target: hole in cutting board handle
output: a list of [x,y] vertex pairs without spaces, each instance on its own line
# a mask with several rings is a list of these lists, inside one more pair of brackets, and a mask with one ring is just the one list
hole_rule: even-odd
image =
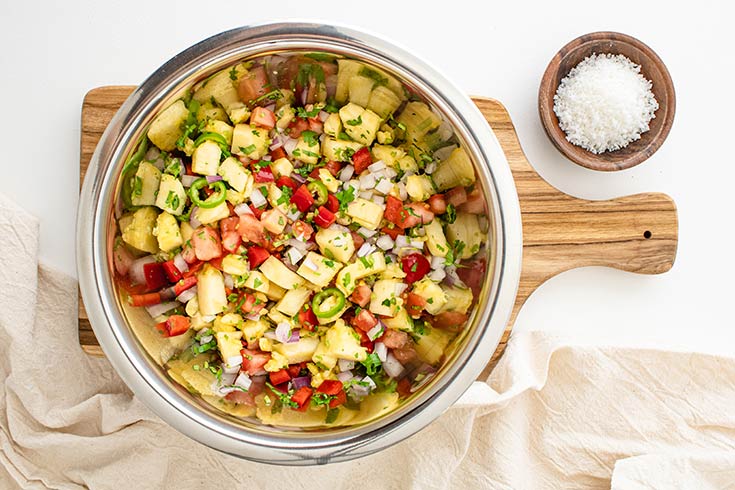
[[644,230],[643,236],[645,239],[649,239],[652,238],[652,232],[648,230],[646,230],[645,232]]

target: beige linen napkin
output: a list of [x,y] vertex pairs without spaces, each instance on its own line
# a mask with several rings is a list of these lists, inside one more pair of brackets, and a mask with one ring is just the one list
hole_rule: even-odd
[[419,434],[387,450],[357,461],[310,468],[283,468],[247,462],[207,449],[165,425],[129,392],[105,360],[86,357],[77,344],[76,281],[37,263],[38,222],[0,195],[0,376],[4,381],[0,401],[0,488],[131,488],[171,488],[179,490],[208,488],[361,489],[371,488],[632,489],[710,489],[735,488],[735,360],[699,354],[570,345],[569,340],[536,331],[514,335],[506,354],[486,384],[476,382],[455,406]]

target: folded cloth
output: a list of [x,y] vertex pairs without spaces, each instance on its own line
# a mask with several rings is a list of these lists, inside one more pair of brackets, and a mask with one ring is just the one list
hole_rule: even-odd
[[0,399],[0,488],[136,488],[174,488],[178,490],[210,488],[310,488],[362,489],[366,488],[637,489],[735,487],[735,360],[703,354],[574,345],[572,340],[539,331],[514,334],[507,352],[486,383],[475,383],[455,406],[420,433],[384,451],[357,461],[307,468],[279,468],[240,460],[204,447],[165,425],[125,387],[106,360],[88,357],[79,349],[77,331],[77,282],[37,262],[38,222],[0,195],[0,258],[0,375],[4,381]]

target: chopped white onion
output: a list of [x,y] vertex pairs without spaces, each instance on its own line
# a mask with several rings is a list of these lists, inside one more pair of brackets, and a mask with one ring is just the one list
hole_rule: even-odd
[[373,198],[373,203],[383,206],[385,203],[385,198],[382,196],[378,195],[374,195]]
[[224,272],[226,273],[223,273],[225,287],[229,289],[234,289],[234,280],[231,274]]
[[395,249],[401,249],[409,246],[408,238],[404,235],[398,235],[395,240],[394,250]]
[[214,337],[210,334],[211,335],[206,335],[201,337],[199,341],[200,345],[204,345],[212,341]]
[[353,369],[355,366],[355,362],[350,360],[340,359],[339,358],[338,363],[338,364],[340,371],[347,371]]
[[246,319],[254,321],[259,321],[261,317],[261,315],[258,311],[257,313],[253,313],[246,315]]
[[360,257],[364,257],[374,252],[376,247],[368,242],[364,242],[357,252],[357,256]]
[[359,229],[358,227],[357,233],[358,233],[364,237],[368,238],[373,236],[378,232],[375,230],[371,230],[364,227],[360,227]]
[[445,262],[445,258],[440,256],[432,256],[430,263],[431,263],[431,268],[435,270],[439,269],[443,269]]
[[368,166],[369,171],[374,173],[382,170],[386,168],[386,164],[381,160],[379,160]]
[[187,303],[197,295],[198,290],[196,284],[194,286],[184,291],[178,296],[175,299],[183,304]]
[[288,213],[286,215],[289,220],[294,221],[298,220],[301,215],[301,212],[294,205],[294,207],[290,209]]
[[234,382],[234,385],[238,386],[246,390],[249,390],[250,386],[251,386],[252,382],[251,378],[245,373],[240,373],[237,377]]
[[393,190],[394,184],[387,178],[381,178],[377,183],[374,189],[383,194],[388,194]]
[[374,175],[368,173],[359,177],[360,190],[371,190],[375,187],[376,183],[376,179]]
[[397,184],[400,200],[404,201],[408,198],[408,194],[404,183],[402,182],[401,182]]
[[[240,370],[241,364],[240,364],[233,366],[229,366],[225,363],[223,366],[223,373],[225,373],[229,375],[236,375]],[[242,356],[240,356],[241,360],[242,362]]]
[[348,370],[349,371],[340,372],[337,376],[338,380],[342,382],[343,383],[345,383],[350,380],[353,379],[354,376],[352,372]]
[[286,136],[283,146],[286,152],[291,157],[298,143],[298,140]]
[[437,165],[436,162],[433,161],[426,165],[424,170],[426,174],[433,174],[433,173],[436,169]]
[[189,222],[191,227],[195,229],[201,226],[202,224],[197,217],[197,213],[199,208],[197,206],[193,206],[191,209],[190,218]]
[[183,272],[187,272],[189,269],[187,262],[184,259],[181,253],[177,253],[173,258],[174,264],[179,271],[183,273]]
[[181,304],[176,301],[170,301],[149,306],[145,307],[147,311],[152,318],[155,318],[175,308]]
[[404,283],[400,282],[402,283],[396,283],[395,288],[394,286],[395,296],[399,296],[405,292],[408,287],[408,284]]
[[267,201],[262,193],[258,187],[252,190],[250,197],[252,204],[257,208],[267,205]]
[[200,177],[192,175],[185,174],[181,176],[181,181],[184,187],[191,187],[194,181],[198,179]]
[[341,170],[338,179],[343,182],[347,182],[351,179],[354,174],[354,166],[350,164],[348,164]]
[[441,269],[432,270],[428,275],[428,276],[432,281],[437,282],[441,282],[446,277],[446,273],[444,269],[440,268]]
[[396,170],[392,168],[389,167],[385,169],[384,172],[387,178],[391,179],[395,178],[398,174]]
[[387,358],[387,354],[388,354],[387,348],[384,343],[380,342],[376,342],[374,345],[374,349],[373,352],[377,355],[381,362],[385,362]]
[[319,119],[322,123],[326,121],[329,116],[329,113],[325,111],[321,110],[318,115]]
[[262,162],[263,161],[268,161],[268,162],[272,161],[272,157],[269,155],[265,155],[261,157]]
[[277,340],[282,343],[286,343],[290,340],[291,336],[291,327],[290,323],[286,322],[281,322],[277,325],[275,333],[276,339]]
[[286,255],[291,264],[296,265],[305,255],[297,248],[292,246],[286,251]]
[[371,201],[373,197],[373,191],[371,190],[364,190],[366,191],[362,191],[359,193],[359,197],[366,200]]
[[144,265],[157,262],[155,257],[152,255],[148,255],[150,256],[143,257],[132,262],[129,269],[129,275],[135,284],[146,284]]
[[367,335],[372,342],[374,340],[381,336],[385,329],[385,325],[381,322],[379,321],[378,323],[367,332]]
[[280,135],[276,135],[273,139],[273,140],[269,148],[272,151],[282,147],[283,145],[283,141],[281,136]]
[[241,203],[234,207],[234,209],[235,213],[239,216],[246,215],[253,215],[252,209],[250,207],[247,203]]
[[382,364],[385,372],[389,377],[394,378],[398,377],[403,371],[403,365],[394,357],[392,353],[388,353],[386,360]]
[[376,244],[378,247],[385,251],[390,249],[393,248],[394,244],[394,240],[388,235],[382,235],[377,239]]
[[424,240],[412,239],[409,242],[409,246],[410,246],[417,249],[423,249],[424,244]]
[[367,388],[371,391],[377,388],[377,386],[371,377],[367,376],[365,376],[361,381],[368,383],[369,386]]
[[237,356],[232,356],[228,357],[226,361],[226,365],[227,367],[231,367],[238,366],[242,364],[243,359],[241,355],[235,355]]

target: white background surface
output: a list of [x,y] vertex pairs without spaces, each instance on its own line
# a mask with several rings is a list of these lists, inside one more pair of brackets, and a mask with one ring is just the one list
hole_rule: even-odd
[[[222,30],[250,23],[293,17],[330,20],[370,30],[405,47],[432,63],[468,93],[496,97],[508,107],[527,155],[541,175],[563,191],[584,198],[601,199],[647,191],[667,192],[679,207],[680,245],[674,270],[662,276],[641,276],[597,267],[572,271],[551,280],[532,296],[519,317],[515,328],[564,330],[590,341],[720,352],[735,355],[735,322],[732,314],[735,268],[733,260],[735,164],[731,145],[735,137],[733,90],[735,83],[735,42],[732,37],[735,9],[726,2],[687,2],[686,8],[671,2],[616,1],[612,2],[447,2],[347,1],[310,2],[283,0],[276,2],[228,1],[206,2],[182,0],[168,4],[149,1],[107,2],[3,2],[0,18],[0,87],[6,112],[0,121],[3,142],[1,190],[41,219],[41,260],[75,276],[74,227],[78,185],[80,107],[85,92],[98,85],[139,83],[159,65],[188,46]],[[579,168],[558,154],[546,137],[538,119],[536,101],[538,84],[549,60],[562,45],[581,34],[600,30],[614,30],[633,35],[651,46],[668,65],[677,90],[677,111],[673,129],[663,147],[647,162],[631,170],[609,174]]]

